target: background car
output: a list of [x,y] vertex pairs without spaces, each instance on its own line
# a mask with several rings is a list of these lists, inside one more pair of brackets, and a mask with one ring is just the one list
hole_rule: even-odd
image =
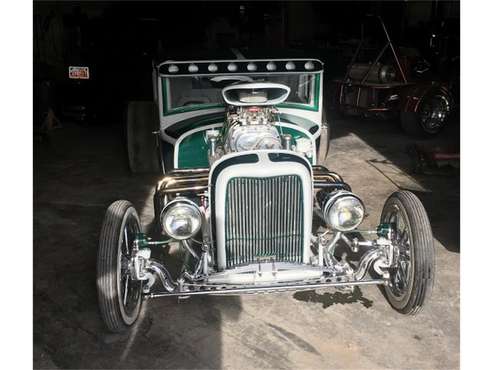
[[[361,38],[359,43],[343,78],[334,80],[337,91],[336,103],[339,111],[343,114],[369,116],[399,117],[401,126],[407,133],[412,135],[429,136],[438,134],[447,123],[454,108],[454,99],[447,83],[438,81],[428,80],[430,67],[429,63],[422,59],[416,49],[407,49],[407,55],[399,54],[399,50],[393,44],[382,18],[369,16],[362,25]],[[376,37],[368,38],[364,31],[367,20],[376,20],[381,27]],[[376,47],[382,38],[386,41],[380,49]]]

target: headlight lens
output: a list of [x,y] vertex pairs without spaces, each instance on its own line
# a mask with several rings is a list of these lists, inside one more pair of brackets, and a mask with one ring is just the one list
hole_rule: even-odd
[[200,211],[196,205],[192,203],[177,202],[173,204],[170,204],[168,209],[165,209],[161,217],[161,221],[164,232],[175,239],[182,240],[190,238],[198,232],[201,227],[202,219]]
[[324,211],[324,218],[329,225],[336,230],[341,231],[348,231],[354,229],[360,225],[364,217],[365,210],[361,200],[351,193],[347,192],[342,192],[334,196],[328,201]]

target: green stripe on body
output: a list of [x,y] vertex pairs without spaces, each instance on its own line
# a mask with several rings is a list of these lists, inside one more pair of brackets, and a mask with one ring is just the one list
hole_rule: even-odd
[[[178,149],[179,150],[178,157],[178,168],[200,168],[209,167],[208,156],[208,147],[205,138],[205,129],[204,129],[187,136],[181,142]],[[303,132],[294,128],[275,126],[279,133],[280,134],[290,134],[293,138],[293,142],[300,138],[306,138],[311,139],[311,137]],[[313,165],[313,158],[309,160]],[[216,121],[216,123],[221,123],[221,121]]]

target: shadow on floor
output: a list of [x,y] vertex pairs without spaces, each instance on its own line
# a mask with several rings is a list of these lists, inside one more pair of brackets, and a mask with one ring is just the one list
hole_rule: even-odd
[[327,292],[320,294],[313,290],[309,291],[303,291],[297,292],[293,294],[293,298],[299,301],[316,303],[320,303],[324,309],[337,304],[345,305],[346,304],[360,303],[362,305],[366,308],[369,308],[373,306],[373,301],[366,298],[363,295],[360,288],[356,286],[353,291],[344,292],[344,291]]
[[411,189],[422,201],[429,216],[435,238],[441,242],[447,250],[458,253],[460,249],[460,174],[458,170],[452,171],[446,175],[423,175],[414,173],[415,163],[408,150],[417,143],[429,146],[454,146],[459,147],[460,135],[460,128],[457,116],[437,137],[430,139],[416,139],[405,134],[401,129],[398,122],[387,120],[346,118],[342,119],[332,112],[328,115],[331,126],[331,136],[332,140],[352,134],[356,135],[390,163],[396,166],[402,171],[413,178],[422,188],[432,190],[428,192],[422,192]]
[[107,206],[113,201],[120,198],[132,200],[139,211],[145,213],[152,208],[150,195],[156,180],[155,176],[138,177],[129,175],[122,159],[125,155],[120,134],[113,128],[80,128],[67,125],[53,136],[48,144],[36,142],[34,162],[34,235],[33,248],[34,300],[33,321],[34,343],[34,368],[52,367],[69,368],[176,368],[184,369],[201,368],[221,368],[221,323],[224,317],[234,321],[241,313],[241,301],[236,297],[200,297],[178,302],[174,299],[151,300],[145,303],[143,317],[131,331],[122,335],[108,334],[99,315],[96,288],[96,258],[100,228]]

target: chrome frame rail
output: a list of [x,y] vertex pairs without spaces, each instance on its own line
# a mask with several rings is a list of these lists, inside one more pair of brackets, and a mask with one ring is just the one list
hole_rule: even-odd
[[200,290],[192,291],[170,292],[160,292],[143,294],[143,298],[177,297],[187,297],[195,295],[234,295],[241,294],[264,293],[275,293],[296,290],[294,291],[310,290],[322,288],[339,287],[348,287],[360,285],[377,285],[386,284],[386,280],[382,279],[376,279],[372,280],[346,281],[310,284],[301,284],[269,286],[248,287],[225,289],[218,288],[214,290]]

